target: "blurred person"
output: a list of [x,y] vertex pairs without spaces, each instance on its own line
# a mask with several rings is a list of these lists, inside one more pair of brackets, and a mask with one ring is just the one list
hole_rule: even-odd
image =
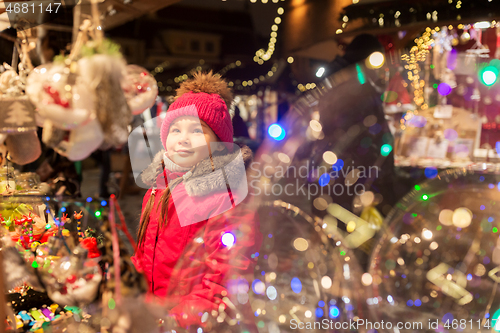
[[232,119],[233,128],[234,130],[234,137],[242,137],[249,138],[248,128],[246,123],[243,119],[240,114],[240,110],[238,106],[235,106],[234,115]]

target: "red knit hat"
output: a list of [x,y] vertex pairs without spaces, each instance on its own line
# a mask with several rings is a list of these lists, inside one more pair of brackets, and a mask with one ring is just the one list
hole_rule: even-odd
[[165,144],[168,134],[170,126],[175,119],[182,116],[194,116],[205,122],[214,132],[221,141],[231,143],[233,142],[233,129],[231,117],[228,110],[228,105],[230,105],[232,100],[232,95],[225,81],[211,72],[207,74],[196,73],[192,79],[184,82],[177,91],[177,99],[170,106],[161,126],[160,135],[162,143],[166,150]]

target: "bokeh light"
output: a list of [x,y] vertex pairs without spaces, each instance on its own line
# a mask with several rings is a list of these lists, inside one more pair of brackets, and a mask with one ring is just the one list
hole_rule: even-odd
[[479,73],[480,79],[483,84],[487,86],[491,86],[496,83],[496,82],[498,78],[499,72],[497,68],[493,66],[488,66],[479,71]]
[[437,89],[439,94],[443,96],[448,96],[452,91],[452,90],[451,86],[447,83],[444,82],[439,84]]
[[228,247],[232,247],[234,245],[235,241],[235,237],[232,233],[228,232],[227,232],[223,234],[221,238],[221,242],[222,242],[224,246]]
[[286,134],[285,130],[278,124],[273,124],[269,126],[268,131],[269,135],[276,140],[279,141],[283,140],[285,138]]
[[371,54],[368,59],[368,62],[371,68],[376,68],[374,69],[380,68],[382,67],[385,61],[385,56],[380,52],[375,52]]

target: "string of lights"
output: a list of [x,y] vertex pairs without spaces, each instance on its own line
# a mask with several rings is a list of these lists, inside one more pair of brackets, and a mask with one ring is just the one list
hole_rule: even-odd
[[[284,0],[272,0],[272,3],[278,3],[280,1],[286,1]],[[269,2],[268,0],[261,0],[262,3],[265,4]],[[258,1],[256,0],[250,0],[251,3],[255,3]]]
[[424,96],[425,80],[421,80],[420,77],[421,68],[419,63],[425,62],[427,56],[430,52],[430,48],[434,41],[431,36],[441,29],[438,27],[432,29],[428,27],[421,37],[415,39],[416,46],[413,46],[408,54],[402,55],[402,60],[406,62],[405,69],[407,70],[408,78],[411,82],[411,86],[413,87],[414,95],[413,101],[417,107],[417,110],[413,111],[408,111],[404,118],[401,121],[401,129],[406,129],[405,123],[418,113],[418,109],[422,110],[426,110],[429,106],[425,103]]
[[270,60],[275,50],[275,46],[277,41],[278,32],[277,34],[279,24],[282,22],[281,16],[285,13],[283,7],[279,7],[277,10],[277,15],[274,20],[274,24],[271,26],[271,30],[270,37],[267,50],[261,49],[257,50],[253,59],[256,62],[261,65],[266,61]]
[[265,75],[261,75],[258,77],[252,78],[254,79],[240,81],[240,80],[231,81],[227,84],[231,87],[233,87],[238,90],[242,90],[246,88],[256,89],[254,84],[259,84],[257,83],[263,82],[272,77],[277,72],[279,68],[279,64],[275,63],[272,67]]
[[[500,9],[496,3],[492,0],[455,0],[426,2],[417,4],[412,2],[398,2],[397,7],[382,4],[378,5],[357,0],[352,0],[353,5],[345,7],[341,16],[339,19],[342,23],[342,28],[336,32],[339,33],[349,25],[346,23],[361,20],[364,24],[364,28],[382,28],[395,27],[399,28],[409,24],[415,25],[417,23],[462,20],[474,19],[475,17],[482,16],[497,17],[500,13]],[[477,15],[482,12],[485,15]]]
[[[238,90],[242,90],[246,88],[251,88],[255,89],[255,85],[261,82],[263,82],[272,77],[279,67],[278,63],[275,63],[269,71],[264,75],[261,75],[252,79],[246,80],[237,80],[228,82],[228,86],[232,87]],[[202,67],[205,63],[203,59],[201,59],[198,66],[190,70],[183,74],[178,76],[173,79],[168,80],[166,85],[162,82],[158,80],[158,86],[161,91],[165,91],[169,92],[173,91],[173,85],[178,84],[185,81],[195,73],[203,69]],[[222,76],[226,74],[230,69],[233,69],[242,65],[241,60],[236,60],[238,61],[233,62],[226,66],[217,73]],[[157,66],[152,74],[154,76],[159,73],[163,72],[164,66],[169,65],[167,61]]]

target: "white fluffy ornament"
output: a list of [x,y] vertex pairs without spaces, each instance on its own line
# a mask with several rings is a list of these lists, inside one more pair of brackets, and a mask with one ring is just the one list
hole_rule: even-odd
[[10,88],[10,87],[12,83],[15,79],[17,75],[17,73],[13,70],[12,69],[6,71],[0,75],[0,91],[5,91]]
[[92,120],[70,131],[69,136],[61,141],[54,149],[55,151],[73,161],[79,161],[85,159],[102,145],[104,137],[101,127],[97,119],[93,118]]
[[43,119],[51,121],[57,128],[68,130],[86,123],[94,112],[94,95],[88,84],[81,76],[76,73],[70,73],[70,69],[62,65],[54,65],[48,68],[44,67],[32,72],[28,79],[28,83],[27,92],[31,100],[36,104],[39,114]]
[[104,142],[101,148],[105,149],[119,146],[127,142],[129,133],[128,126],[132,120],[132,114],[126,100],[121,86],[122,76],[126,66],[123,58],[115,56],[101,54],[97,54],[90,57],[85,57],[77,61],[81,72],[85,79],[85,82],[89,82],[89,88],[95,91],[96,95],[95,106],[96,114],[104,134]]

